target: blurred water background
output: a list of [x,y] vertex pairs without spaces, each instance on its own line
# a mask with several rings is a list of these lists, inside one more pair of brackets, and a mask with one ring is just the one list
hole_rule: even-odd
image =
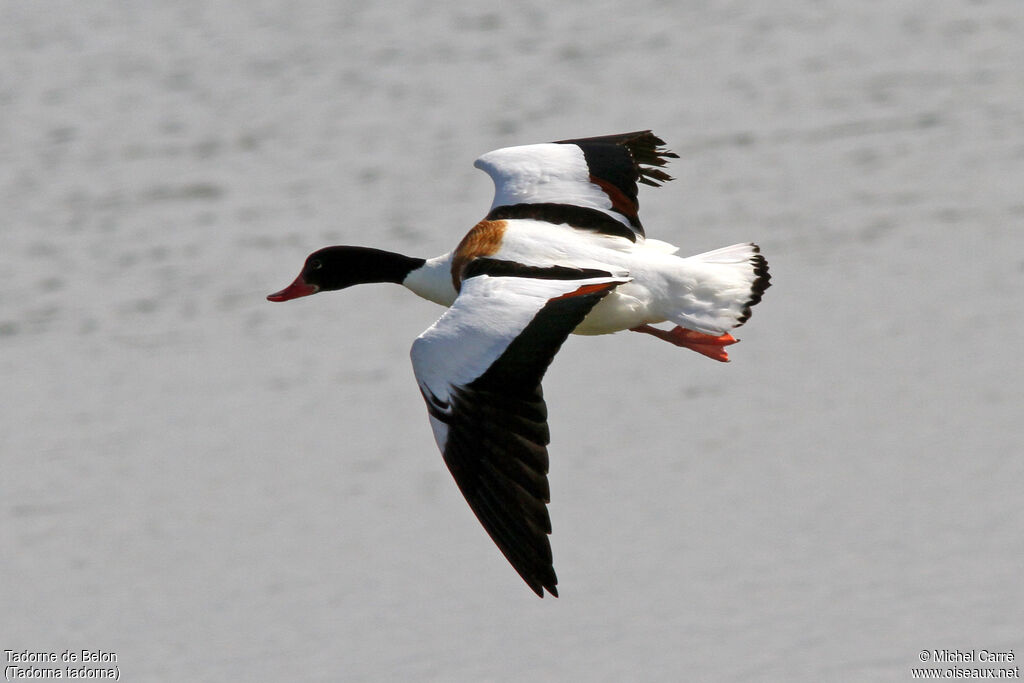
[[[1024,5],[1014,0],[877,3],[670,1],[606,2],[120,2],[4,2],[0,7],[0,649],[113,651],[126,681],[512,681],[907,681],[922,649],[986,649],[1024,652],[1024,508],[1021,419],[1024,402]],[[429,257],[448,250],[488,209],[492,186],[471,160],[494,147],[651,128],[681,157],[670,166],[676,182],[640,193],[647,233],[694,253],[739,241],[757,240],[770,261],[775,281],[725,366],[638,334],[569,339],[544,382],[552,423],[553,541],[562,598],[536,600],[481,531],[436,452],[407,356],[410,343],[441,311],[394,286],[371,286],[275,306],[263,298],[292,280],[307,253],[326,244],[365,244]]]

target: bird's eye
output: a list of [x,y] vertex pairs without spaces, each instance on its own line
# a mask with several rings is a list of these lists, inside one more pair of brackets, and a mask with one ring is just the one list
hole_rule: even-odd
[[310,270],[318,270],[322,268],[323,264],[319,259],[313,259],[309,264]]

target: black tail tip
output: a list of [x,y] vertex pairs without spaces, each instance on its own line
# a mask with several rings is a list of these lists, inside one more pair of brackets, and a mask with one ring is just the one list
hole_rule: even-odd
[[751,243],[755,254],[749,259],[754,271],[755,278],[751,286],[751,294],[743,309],[743,313],[739,320],[739,324],[745,323],[751,316],[751,308],[761,301],[765,292],[771,285],[771,277],[767,260],[761,253],[760,247],[757,244]]

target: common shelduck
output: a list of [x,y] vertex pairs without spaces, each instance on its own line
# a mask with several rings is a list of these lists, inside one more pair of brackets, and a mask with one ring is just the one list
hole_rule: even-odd
[[[769,285],[768,265],[754,243],[741,243],[686,258],[676,256],[677,246],[647,238],[638,215],[637,182],[657,187],[672,178],[661,169],[674,154],[650,130],[505,148],[482,155],[474,165],[490,174],[496,190],[489,214],[469,231],[453,251],[428,260],[365,247],[331,246],[310,254],[294,283],[266,298],[278,302],[363,283],[388,282],[401,284],[419,296],[450,308],[412,343],[413,368],[442,457],[472,510],[505,557],[537,595],[558,595],[550,545],[547,412],[540,380],[568,334],[606,334],[627,330],[646,333],[721,361],[728,360],[724,347],[736,341],[727,331],[744,324]],[[667,321],[674,326],[665,330],[652,325]]]

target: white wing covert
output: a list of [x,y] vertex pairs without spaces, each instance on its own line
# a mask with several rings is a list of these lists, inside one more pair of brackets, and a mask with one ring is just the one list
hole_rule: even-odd
[[488,152],[477,159],[474,165],[488,173],[496,186],[488,220],[531,218],[627,238],[634,242],[645,236],[638,214],[637,182],[657,186],[672,178],[660,168],[677,155],[663,148],[664,142],[648,130],[631,133],[504,148]]

